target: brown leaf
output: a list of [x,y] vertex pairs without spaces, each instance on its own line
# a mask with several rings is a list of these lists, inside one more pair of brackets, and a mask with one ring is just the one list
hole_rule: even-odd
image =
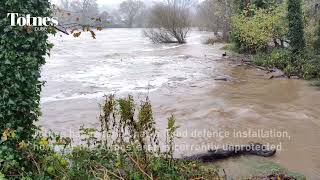
[[79,21],[81,19],[78,17],[77,16],[76,21]]
[[104,28],[100,27],[95,28],[99,31],[100,31]]
[[81,34],[81,32],[77,32],[79,33],[74,33],[73,36],[75,37],[79,37]]

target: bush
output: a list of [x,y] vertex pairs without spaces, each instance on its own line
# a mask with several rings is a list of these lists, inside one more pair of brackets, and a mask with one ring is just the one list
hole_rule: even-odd
[[277,68],[282,70],[286,68],[289,64],[290,60],[290,53],[288,50],[284,49],[274,49],[271,54],[265,53],[259,53],[254,56],[253,59],[254,64],[259,65],[257,66],[262,66],[270,68]]
[[22,167],[29,167],[30,161],[24,161],[20,153],[18,153],[17,148],[22,143],[31,140],[37,128],[34,124],[40,115],[39,103],[41,87],[43,83],[39,80],[40,76],[40,68],[45,62],[45,56],[53,45],[48,43],[48,33],[53,33],[52,29],[48,27],[48,31],[34,31],[32,27],[10,26],[10,20],[5,13],[8,12],[22,12],[37,17],[45,17],[50,16],[50,3],[47,1],[31,0],[27,2],[23,1],[0,1],[0,34],[1,34],[0,49],[0,132],[2,132],[2,137],[0,141],[0,164],[2,173],[14,173],[18,169]]
[[273,50],[271,54],[271,59],[269,60],[271,60],[270,64],[274,67],[278,68],[279,69],[283,69],[287,67],[289,65],[290,61],[290,51],[289,51],[285,49],[276,49],[274,50]]
[[247,16],[247,11],[232,17],[232,26],[233,30],[231,35],[234,42],[238,47],[240,52],[251,53],[262,52],[266,52],[271,42],[282,42],[287,32],[285,16],[284,5],[280,5],[280,6],[269,9],[256,9],[255,7],[251,7],[251,9],[253,16]]
[[300,75],[305,79],[311,79],[320,78],[320,57],[316,56],[311,53],[311,54],[306,52],[301,58],[303,62],[302,61],[301,69],[301,73]]

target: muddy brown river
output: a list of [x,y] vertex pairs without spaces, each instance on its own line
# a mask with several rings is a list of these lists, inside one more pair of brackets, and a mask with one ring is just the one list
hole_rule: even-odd
[[[76,136],[80,125],[93,126],[98,126],[99,105],[105,94],[116,94],[119,98],[131,93],[137,99],[143,99],[148,95],[152,103],[156,120],[160,133],[164,134],[166,126],[166,118],[174,114],[180,127],[177,133],[178,138],[176,142],[176,156],[188,155],[229,144],[244,144],[250,142],[260,142],[278,149],[277,155],[271,158],[249,157],[237,157],[215,163],[225,169],[228,177],[235,179],[254,174],[258,165],[269,161],[280,165],[289,170],[303,174],[309,179],[320,179],[320,90],[309,85],[308,81],[282,79],[268,80],[265,72],[239,65],[234,62],[221,58],[221,44],[209,46],[201,43],[211,33],[192,31],[189,36],[187,44],[155,45],[143,37],[141,29],[108,29],[97,33],[97,39],[93,41],[88,34],[76,39],[70,36],[62,36],[50,37],[55,46],[42,71],[42,79],[46,81],[46,85],[43,90],[41,102],[43,115],[39,123],[44,129],[50,129],[71,136]],[[225,76],[229,81],[219,81],[214,79]]]

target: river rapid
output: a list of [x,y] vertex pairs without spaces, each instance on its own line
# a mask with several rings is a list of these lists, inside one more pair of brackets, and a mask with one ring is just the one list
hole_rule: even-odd
[[[166,118],[174,114],[180,127],[177,133],[178,138],[176,142],[176,156],[189,155],[211,148],[222,147],[228,144],[245,144],[252,141],[264,143],[279,148],[276,156],[266,159],[279,164],[288,169],[303,174],[309,179],[320,179],[320,91],[305,81],[282,79],[268,80],[265,72],[239,65],[220,57],[224,52],[221,48],[223,44],[209,45],[201,44],[212,33],[193,31],[189,35],[187,44],[180,45],[176,44],[156,45],[144,37],[141,29],[107,29],[97,33],[97,39],[92,39],[88,33],[77,38],[71,36],[57,35],[49,39],[55,45],[46,64],[42,69],[42,78],[46,83],[42,91],[41,106],[43,114],[39,123],[44,129],[50,129],[68,135],[74,135],[82,124],[93,127],[98,126],[99,106],[105,94],[116,94],[119,98],[131,93],[138,101],[144,99],[148,95],[152,103],[157,126],[164,135],[166,127]],[[238,157],[215,163],[225,169],[228,177],[238,179],[254,172],[251,166],[259,166],[253,162],[265,161],[266,158],[254,157]],[[216,81],[217,77],[226,77],[229,81]]]

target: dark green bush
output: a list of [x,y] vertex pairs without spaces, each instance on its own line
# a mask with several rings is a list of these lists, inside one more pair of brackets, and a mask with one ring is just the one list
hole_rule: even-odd
[[16,12],[24,15],[29,14],[33,16],[45,17],[50,16],[50,3],[46,0],[13,1],[3,0],[0,3],[0,90],[0,132],[7,132],[7,134],[3,134],[0,143],[0,166],[4,164],[5,168],[1,169],[2,173],[15,172],[15,169],[21,166],[27,166],[29,161],[23,161],[16,148],[20,142],[30,140],[34,134],[36,129],[34,122],[37,121],[40,114],[39,105],[41,87],[43,83],[39,81],[40,75],[40,68],[45,62],[44,56],[48,54],[49,50],[52,46],[47,40],[49,31],[53,32],[52,30],[46,31],[34,31],[32,27],[10,26],[10,18],[7,17],[7,12]]
[[320,78],[320,57],[312,54],[305,53],[305,54],[302,58],[303,64],[302,62],[301,69],[301,73],[300,75],[305,79],[311,79]]
[[[294,57],[295,61],[292,61],[292,55],[289,50],[285,49],[275,49],[270,53],[272,54],[264,53],[259,53],[254,56],[253,57],[253,61],[255,65],[261,66],[269,68],[277,68],[284,71],[288,76],[297,76],[301,77],[305,79],[311,79],[320,78],[320,57],[315,55],[314,54],[313,52],[309,51],[303,51],[303,53]],[[291,62],[296,62],[294,63]]]

